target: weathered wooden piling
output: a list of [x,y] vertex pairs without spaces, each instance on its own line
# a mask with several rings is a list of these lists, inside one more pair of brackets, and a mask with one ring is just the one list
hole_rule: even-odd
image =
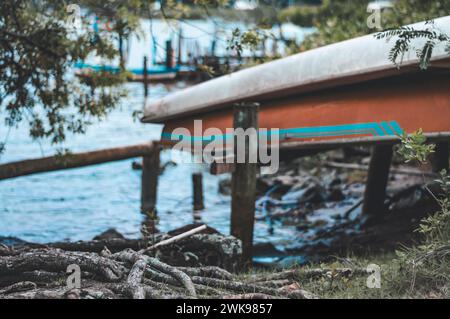
[[141,187],[141,210],[143,213],[150,212],[156,212],[157,190],[158,179],[159,175],[160,163],[160,148],[157,144],[153,152],[143,157],[143,165]]
[[168,69],[172,69],[174,66],[174,54],[173,49],[172,42],[173,41],[170,40],[166,41],[166,66]]
[[148,60],[147,56],[144,56],[143,61],[143,77],[144,93],[144,97],[147,98],[148,96]]
[[372,152],[367,179],[364,197],[363,214],[374,217],[380,216],[383,212],[385,208],[384,203],[386,196],[386,190],[388,182],[390,169],[393,153],[393,146],[389,143],[384,145],[377,145],[373,147]]
[[192,175],[193,187],[193,210],[195,211],[199,211],[204,209],[205,208],[204,204],[203,187],[203,176],[201,173],[197,173]]
[[123,36],[120,32],[119,35],[119,51],[120,67],[123,71],[125,68],[125,62],[124,49]]
[[178,50],[177,61],[178,65],[182,65],[183,61],[182,62],[183,54],[183,32],[182,28],[179,29],[178,40]]
[[[256,142],[249,137],[245,145],[245,159],[244,163],[238,163],[237,149],[238,145],[236,135],[235,138],[235,158],[236,160],[235,169],[232,175],[231,233],[234,236],[242,241],[243,249],[243,267],[251,267],[252,259],[253,233],[254,229],[256,192],[256,178],[258,167],[258,163],[250,163],[249,159],[252,152],[258,149],[254,145],[249,145]],[[252,128],[258,129],[258,104],[254,103],[242,103],[234,105],[234,129],[241,128],[245,130]]]
[[438,173],[442,171],[443,170],[447,170],[448,172],[449,166],[449,142],[441,142],[436,144],[436,147],[435,152],[432,159],[432,166],[433,172]]

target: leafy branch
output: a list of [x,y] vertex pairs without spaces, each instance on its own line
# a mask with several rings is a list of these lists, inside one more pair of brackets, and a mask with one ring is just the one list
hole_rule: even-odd
[[398,150],[399,155],[403,157],[406,163],[409,163],[415,161],[420,164],[426,163],[428,158],[435,150],[435,144],[427,144],[427,137],[423,134],[423,130],[419,128],[419,130],[409,135],[405,132],[401,137],[401,144]]
[[424,30],[417,30],[410,26],[406,26],[398,28],[388,29],[375,35],[376,39],[389,39],[395,37],[397,38],[394,46],[390,51],[389,56],[389,60],[399,68],[403,61],[404,55],[408,52],[414,49],[412,42],[417,39],[425,39],[426,41],[422,48],[416,49],[416,55],[420,62],[420,67],[422,70],[426,70],[430,63],[434,49],[439,43],[446,43],[446,50],[450,55],[450,38],[447,34],[437,31],[433,21],[428,21],[427,24],[432,26]]

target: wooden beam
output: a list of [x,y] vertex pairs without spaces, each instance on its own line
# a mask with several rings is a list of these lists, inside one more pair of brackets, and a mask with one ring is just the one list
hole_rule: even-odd
[[53,156],[36,159],[27,160],[9,163],[0,165],[0,180],[33,174],[82,167],[110,162],[145,156],[150,155],[158,148],[157,144],[152,142],[152,143],[143,144],[125,147],[120,147],[75,154],[70,154],[62,156]]
[[[213,161],[213,162],[210,166],[210,174],[216,176],[220,175],[233,173],[235,172],[235,168],[236,166],[234,162],[234,156],[231,156],[227,157],[223,157],[220,161],[218,160]],[[270,164],[266,164],[258,163],[258,173],[260,173],[260,169],[264,167],[270,167]],[[302,156],[296,156],[292,158],[297,158]],[[313,152],[316,153],[318,152]]]
[[[231,230],[231,234],[242,241],[243,251],[243,264],[244,268],[250,267],[252,263],[252,257],[253,235],[255,216],[256,186],[256,178],[258,167],[258,163],[249,163],[249,157],[250,151],[255,147],[249,145],[252,141],[248,138],[249,142],[245,144],[245,163],[236,163],[232,178]],[[235,105],[234,112],[234,128],[241,128],[245,130],[252,128],[258,129],[258,105],[254,103],[242,103]],[[237,158],[237,139],[235,136],[235,158]]]
[[143,165],[141,185],[141,213],[156,213],[157,193],[157,188],[160,166],[160,147],[155,147],[154,151],[147,155],[143,157]]
[[393,153],[393,149],[392,145],[378,145],[373,147],[372,155],[369,167],[364,197],[363,214],[375,217],[379,216],[385,211],[384,203],[386,196],[386,190],[388,182],[389,174]]
[[[280,146],[280,152],[285,152],[305,150],[309,150],[311,151],[315,149],[330,150],[347,146],[356,146],[379,145],[390,145],[399,144],[402,140],[396,136],[388,136],[386,137],[372,137],[350,138],[345,138],[333,140],[310,141],[304,142],[300,141],[286,142]],[[442,142],[450,140],[450,132],[442,132],[440,133],[425,133],[424,135],[429,142]]]
[[213,162],[210,167],[210,174],[215,176],[232,173],[235,171],[235,164],[233,163],[223,163]]

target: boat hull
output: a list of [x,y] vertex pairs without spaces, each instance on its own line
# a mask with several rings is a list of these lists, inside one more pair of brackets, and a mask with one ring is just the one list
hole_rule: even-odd
[[[369,141],[375,141],[400,135],[404,132],[409,133],[422,129],[426,134],[450,133],[450,74],[446,72],[438,74],[432,72],[419,75],[399,77],[368,82],[361,84],[341,87],[315,93],[262,102],[259,112],[259,129],[279,129],[280,144],[300,141],[312,146],[331,140],[353,140],[362,138]],[[211,140],[211,135],[204,134],[204,129],[217,128],[225,134],[227,129],[233,128],[233,112],[231,107],[223,110],[166,121],[162,137],[163,142],[170,146],[179,140],[173,133],[175,129],[184,128],[190,132],[190,136],[196,139],[203,138],[205,142]],[[194,120],[201,120],[202,130],[195,130]]]

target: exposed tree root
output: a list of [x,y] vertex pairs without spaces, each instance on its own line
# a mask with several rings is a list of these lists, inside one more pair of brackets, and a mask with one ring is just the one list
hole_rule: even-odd
[[114,257],[120,260],[136,264],[142,260],[145,264],[154,269],[162,273],[170,276],[177,280],[185,287],[189,297],[196,298],[196,293],[194,285],[191,279],[187,274],[176,268],[166,264],[158,260],[158,259],[140,254],[131,250],[126,250],[121,252],[114,255]]
[[25,282],[19,282],[7,287],[4,289],[0,290],[0,294],[9,294],[11,293],[24,291],[36,289],[37,287],[37,285],[35,283],[27,281],[23,281]]
[[142,283],[144,276],[145,270],[147,266],[146,258],[140,256],[134,264],[130,271],[127,279],[127,283],[129,287],[133,299],[145,299],[146,293]]
[[[56,248],[46,248],[17,250],[13,254],[0,257],[0,287],[0,298],[77,299],[103,299],[107,298],[160,299],[194,298],[241,299],[309,298],[314,298],[313,295],[300,289],[300,285],[295,282],[296,276],[290,275],[286,272],[265,277],[259,276],[250,277],[248,282],[240,282],[235,280],[235,276],[227,271],[217,267],[175,267],[162,262],[156,258],[148,256],[130,249],[125,250],[112,254],[107,247],[97,253],[87,252],[64,251]],[[77,264],[81,270],[81,289],[66,288],[68,275],[66,272],[68,265]],[[3,251],[10,251],[9,248],[2,247]]]
[[234,295],[224,296],[223,299],[232,300],[264,300],[277,299],[281,299],[281,298],[269,295],[258,293],[254,293],[252,294],[248,294]]
[[212,267],[214,266],[210,267],[201,267],[197,268],[189,267],[178,267],[178,269],[184,272],[190,276],[195,276],[208,277],[226,280],[233,280],[234,276],[230,273],[229,272],[218,267]]
[[9,256],[0,258],[0,274],[6,275],[22,273],[27,271],[42,270],[53,272],[57,272],[66,271],[68,266],[74,264],[89,272],[99,276],[107,281],[117,281],[121,279],[124,273],[125,268],[118,263],[110,259],[105,258],[93,253],[68,252],[64,252],[58,249],[41,249],[22,253],[16,256]]

